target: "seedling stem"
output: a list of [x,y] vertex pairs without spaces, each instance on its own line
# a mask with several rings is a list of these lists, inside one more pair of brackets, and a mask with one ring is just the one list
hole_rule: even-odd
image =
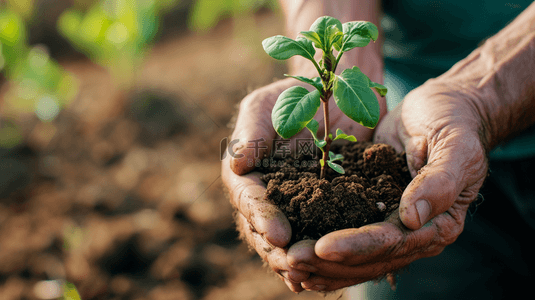
[[[355,142],[355,136],[346,134],[340,129],[336,129],[336,136],[332,138],[329,116],[329,99],[334,95],[335,102],[342,112],[351,119],[368,128],[374,128],[379,120],[379,104],[375,95],[371,89],[375,89],[382,97],[388,92],[383,85],[373,82],[356,67],[344,70],[340,75],[335,75],[335,71],[344,52],[348,51],[356,47],[365,47],[371,40],[376,41],[378,34],[377,26],[369,22],[362,21],[342,23],[334,18],[325,16],[317,19],[307,31],[300,32],[302,36],[295,40],[282,36],[276,36],[268,38],[263,41],[264,50],[275,59],[284,60],[296,55],[300,55],[311,61],[318,72],[319,77],[309,78],[298,76],[287,75],[313,86],[316,89],[310,92],[302,86],[294,86],[281,93],[272,111],[272,122],[277,133],[284,138],[290,138],[306,127],[312,134],[315,144],[323,153],[320,163],[321,167],[320,178],[325,178],[326,164],[338,173],[345,174],[344,168],[335,161],[342,161],[344,156],[330,152],[331,143],[340,138]],[[319,107],[323,103],[325,135],[323,141],[316,136],[320,125],[313,118]],[[316,51],[314,47],[323,51],[322,59],[318,65],[314,57]],[[335,58],[333,54],[333,49],[339,52]]]

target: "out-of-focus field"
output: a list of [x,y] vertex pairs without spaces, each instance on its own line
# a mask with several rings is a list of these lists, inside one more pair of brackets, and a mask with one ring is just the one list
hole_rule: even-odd
[[[252,26],[244,26],[245,30],[234,30],[232,21],[223,21],[213,31],[202,35],[184,31],[161,39],[153,48],[137,74],[134,86],[127,90],[118,89],[113,77],[102,67],[79,55],[57,58],[62,66],[80,80],[79,94],[51,123],[40,122],[33,113],[16,121],[24,135],[24,142],[12,150],[3,150],[2,167],[10,191],[0,195],[0,299],[42,299],[52,291],[43,291],[43,281],[64,279],[75,284],[84,300],[93,299],[326,299],[321,295],[305,292],[297,296],[263,266],[259,257],[238,240],[232,217],[233,210],[227,199],[220,176],[220,141],[232,132],[228,126],[239,102],[249,91],[281,77],[286,66],[269,58],[261,49],[261,39],[284,32],[280,15],[265,11],[255,15]],[[0,104],[8,88],[7,80],[1,80]],[[339,293],[327,297],[338,298]]]

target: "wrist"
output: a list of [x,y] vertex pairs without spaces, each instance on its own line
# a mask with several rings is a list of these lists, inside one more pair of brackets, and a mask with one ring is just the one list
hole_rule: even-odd
[[[464,102],[466,111],[477,123],[477,131],[486,152],[490,152],[495,146],[506,141],[523,130],[535,123],[535,78],[531,75],[535,70],[535,66],[530,66],[526,60],[535,55],[528,47],[520,46],[522,50],[516,49],[515,54],[507,57],[507,61],[498,61],[495,54],[485,53],[493,46],[487,44],[481,48],[477,49],[468,57],[457,64],[449,71],[437,78],[428,81],[424,86],[428,86],[436,92],[441,92]],[[531,38],[534,43],[535,38]]]
[[488,40],[480,47],[472,52],[469,56],[458,63],[447,72],[435,80],[451,86],[454,92],[470,100],[473,111],[477,112],[480,122],[480,131],[485,148],[487,152],[499,144],[507,140],[535,123],[535,61],[532,57],[535,57],[535,3],[533,3],[510,24]]
[[[472,136],[479,139],[484,150],[488,152],[487,148],[490,133],[486,120],[481,113],[480,108],[480,99],[474,91],[470,91],[462,86],[436,78],[429,80],[419,87],[411,91],[403,100],[402,119],[413,124],[418,124],[420,128],[418,132],[429,132],[433,135],[449,132],[453,132],[467,136]],[[423,104],[426,108],[425,113],[414,114],[413,111],[419,111]]]

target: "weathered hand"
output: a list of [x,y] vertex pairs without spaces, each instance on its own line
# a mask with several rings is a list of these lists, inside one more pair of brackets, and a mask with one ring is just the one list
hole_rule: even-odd
[[[308,278],[309,272],[288,267],[285,247],[291,239],[291,230],[289,222],[281,211],[274,205],[264,200],[265,184],[259,179],[261,174],[253,171],[256,160],[263,158],[264,154],[269,155],[273,140],[277,135],[273,128],[271,120],[271,111],[280,93],[290,87],[301,83],[293,79],[285,79],[266,86],[253,92],[242,101],[234,132],[231,139],[232,148],[222,163],[222,178],[229,191],[231,202],[238,211],[239,229],[248,242],[270,266],[286,283],[292,291],[299,292],[303,290],[300,283]],[[340,128],[345,132],[355,135],[358,140],[370,140],[372,136],[372,131],[357,124],[345,116],[336,108],[331,113],[331,123],[334,128]],[[304,130],[291,139],[292,152],[295,145],[294,140],[302,138],[311,138],[310,133]],[[321,109],[314,119],[321,121]],[[323,126],[321,122],[319,132],[323,134]],[[258,148],[252,141],[257,141]]]
[[[246,97],[241,104],[235,130],[232,136],[227,156],[222,162],[222,178],[229,192],[231,202],[237,210],[237,217],[238,229],[247,242],[285,283],[293,292],[299,292],[303,290],[299,283],[308,278],[309,273],[293,269],[287,265],[286,252],[283,248],[287,245],[291,237],[291,230],[289,222],[281,211],[274,205],[264,201],[265,185],[260,179],[261,173],[253,172],[255,159],[259,159],[269,152],[271,142],[276,136],[270,120],[271,110],[279,94],[284,90],[296,83],[293,79],[279,81],[255,91]],[[249,141],[265,141],[256,147],[248,148]],[[232,145],[238,138],[240,143]],[[253,162],[252,166],[247,162]],[[263,149],[264,145],[269,148]]]
[[[288,265],[315,273],[302,283],[302,288],[330,291],[370,280],[401,268],[420,258],[438,255],[448,245],[454,242],[463,229],[465,217],[469,204],[475,199],[487,173],[487,162],[482,137],[481,119],[472,99],[459,93],[450,92],[446,85],[431,81],[407,95],[404,101],[381,122],[375,134],[375,141],[390,144],[399,151],[406,150],[410,172],[414,178],[404,192],[399,209],[385,221],[353,229],[340,230],[326,235],[317,241],[303,241],[292,246],[287,253]],[[309,267],[299,267],[304,263]]]

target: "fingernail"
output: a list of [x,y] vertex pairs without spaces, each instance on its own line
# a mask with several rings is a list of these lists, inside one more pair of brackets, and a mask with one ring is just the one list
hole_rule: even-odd
[[295,268],[303,271],[312,272],[312,273],[317,272],[317,268],[314,267],[310,265],[303,263],[299,263]]
[[422,225],[426,223],[429,216],[431,212],[431,207],[428,201],[423,199],[421,199],[416,202],[415,206],[419,216],[420,221],[420,225]]

